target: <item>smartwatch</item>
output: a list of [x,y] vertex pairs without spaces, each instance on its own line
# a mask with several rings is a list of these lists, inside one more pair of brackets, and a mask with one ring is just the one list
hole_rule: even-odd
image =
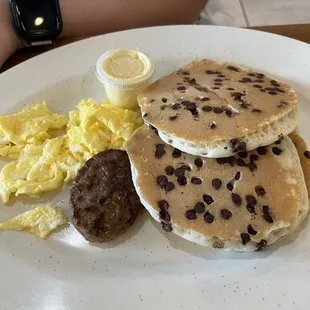
[[61,33],[63,28],[61,13],[59,4],[59,0],[9,0],[9,4],[11,13],[13,27],[20,38],[24,40],[27,46],[32,46],[50,44],[54,43]]

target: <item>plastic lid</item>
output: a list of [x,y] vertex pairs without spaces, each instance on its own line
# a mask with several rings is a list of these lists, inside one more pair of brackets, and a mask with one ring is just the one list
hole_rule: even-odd
[[126,49],[119,49],[115,50],[111,50],[105,53],[101,56],[97,62],[96,71],[97,69],[97,76],[100,81],[105,84],[105,83],[114,84],[115,87],[128,88],[141,86],[151,78],[154,73],[155,68],[154,63],[146,54],[136,50]]

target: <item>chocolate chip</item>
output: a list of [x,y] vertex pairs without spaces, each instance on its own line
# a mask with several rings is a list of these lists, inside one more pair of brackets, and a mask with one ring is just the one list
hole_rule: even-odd
[[256,235],[257,233],[258,232],[254,229],[253,228],[250,224],[249,224],[247,228],[248,233],[252,235]]
[[193,110],[197,108],[197,106],[194,102],[188,101],[182,101],[182,104],[189,110]]
[[230,192],[231,191],[234,189],[234,183],[230,182],[227,184],[227,188]]
[[209,101],[211,99],[208,97],[204,97],[200,99],[201,101],[206,102],[204,101]]
[[239,151],[238,156],[242,158],[246,158],[248,155],[248,153],[246,152],[240,152]]
[[165,190],[168,191],[170,191],[174,189],[175,187],[173,183],[172,182],[168,182],[165,186]]
[[269,213],[265,213],[264,215],[263,213],[263,217],[268,223],[272,224],[274,222],[270,214]]
[[165,155],[166,151],[165,150],[165,145],[163,144],[157,144],[156,147],[155,156],[158,160],[159,159],[164,155]]
[[233,114],[232,110],[228,109],[227,110],[226,108],[225,113],[228,117],[231,117]]
[[175,116],[169,116],[169,120],[173,121],[177,119],[178,117],[178,115],[173,115]]
[[211,213],[207,211],[204,215],[204,218],[205,222],[209,223],[209,224],[214,222],[214,217]]
[[264,80],[260,79],[253,81],[256,83],[264,83]]
[[235,194],[237,193],[232,193],[231,196],[233,203],[237,205],[238,206],[240,206],[242,204],[242,200],[240,196],[241,195]]
[[220,79],[214,79],[214,82],[222,82],[224,80]]
[[256,109],[252,109],[252,112],[255,113],[262,113],[262,110],[258,109],[254,108]]
[[309,152],[308,150],[304,152],[303,155],[308,159],[310,159],[310,150]]
[[203,199],[207,204],[208,205],[212,204],[214,201],[212,197],[212,196],[205,194],[203,195]]
[[215,122],[211,122],[209,125],[209,126],[211,129],[215,129],[216,127],[216,123]]
[[194,209],[196,213],[201,214],[205,212],[205,206],[203,202],[199,202],[195,205]]
[[259,185],[255,187],[255,191],[258,196],[265,196],[266,193],[265,189],[261,186]]
[[206,106],[208,105],[202,107],[202,111],[207,112],[209,112],[213,110],[214,109],[210,106]]
[[173,231],[172,230],[172,227],[170,223],[166,223],[162,222],[161,224],[164,231],[169,232]]
[[237,158],[236,161],[237,166],[238,166],[242,167],[247,165],[246,164],[244,160],[240,158]]
[[219,107],[214,107],[216,108],[213,108],[214,113],[219,114],[223,113],[223,109]]
[[248,73],[248,76],[257,76],[253,73]]
[[223,78],[225,78],[225,75],[221,74],[218,74],[218,77]]
[[229,87],[226,89],[231,91],[236,89],[233,89],[235,88],[230,87]]
[[211,88],[215,90],[220,89],[220,88],[216,86]]
[[255,88],[257,88],[261,89],[262,87],[263,86],[256,84],[251,85]]
[[203,166],[203,160],[200,158],[196,158],[194,162],[195,165],[199,168]]
[[281,155],[283,151],[278,147],[274,147],[273,146],[272,151],[275,155]]
[[255,207],[257,203],[257,202],[256,198],[252,195],[248,195],[246,196],[247,208],[250,213],[255,213]]
[[166,174],[169,175],[169,176],[174,174],[174,168],[171,166],[167,166],[165,169]]
[[255,206],[257,202],[256,198],[252,195],[246,195],[246,199],[247,203],[251,204]]
[[165,103],[168,101],[166,98],[162,98],[161,100],[164,104]]
[[233,167],[235,163],[235,159],[236,160],[234,156],[229,156],[231,157],[227,157],[225,160],[226,163],[230,164],[231,167]]
[[215,72],[210,70],[205,71],[206,74],[215,74]]
[[153,98],[151,101],[150,99],[150,103],[156,102],[155,101]]
[[212,185],[214,189],[219,190],[222,185],[222,181],[220,179],[216,178],[212,180]]
[[241,173],[238,171],[235,176],[235,180],[239,180],[241,176]]
[[255,161],[259,159],[259,156],[255,154],[251,154],[250,157],[250,161]]
[[240,104],[240,107],[244,109],[249,109],[247,108],[251,105],[250,104],[243,102]]
[[189,72],[185,71],[182,71],[182,74],[185,75],[189,75]]
[[266,92],[266,90],[264,89],[260,89],[260,92]]
[[165,210],[167,211],[169,207],[169,203],[165,200],[162,200],[157,202],[159,207],[161,210]]
[[174,104],[171,106],[173,110],[177,110],[181,108],[181,104],[177,103],[175,104]]
[[259,147],[257,149],[258,154],[261,155],[266,155],[267,153],[267,148],[263,146]]
[[186,87],[184,86],[181,86],[177,87],[177,90],[186,90]]
[[161,220],[166,222],[170,222],[171,218],[171,217],[167,211],[166,210],[162,210],[159,212],[159,216]]
[[182,165],[181,168],[182,169],[186,171],[191,171],[191,167],[187,165]]
[[144,113],[143,116],[143,117],[147,117],[148,115],[148,113]]
[[239,72],[239,69],[233,66],[227,66],[227,70],[228,68],[229,70]]
[[157,177],[157,184],[162,188],[166,187],[165,186],[168,182],[168,180],[166,176],[162,175],[161,175]]
[[254,162],[250,162],[249,166],[249,170],[252,172],[256,171],[257,170],[257,166]]
[[249,242],[251,241],[251,239],[248,233],[241,233],[240,238],[241,236],[242,244],[245,245]]
[[231,139],[229,142],[231,149],[232,147],[233,152],[245,152],[246,150],[246,144],[245,142],[241,142],[237,139]]
[[249,78],[245,77],[241,79],[245,82],[251,82],[253,81]]
[[251,213],[255,214],[256,213],[255,210],[255,206],[248,204],[247,203],[247,207],[246,205],[248,211]]
[[194,210],[190,210],[186,211],[186,215],[185,213],[187,219],[192,220],[198,219],[197,218],[197,216]]
[[268,94],[272,95],[276,95],[279,94],[275,91],[269,91]]
[[184,176],[185,172],[185,170],[181,168],[178,168],[174,170],[174,173],[177,178]]
[[172,157],[175,158],[179,158],[182,154],[182,152],[178,149],[175,148],[172,153]]
[[258,73],[260,72],[256,73],[256,75],[258,78],[262,78],[266,76],[262,73]]
[[256,250],[259,251],[265,248],[267,244],[267,241],[263,239],[258,243],[257,242]]
[[226,159],[227,158],[216,158],[216,162],[221,165],[225,164],[227,162]]
[[178,177],[177,181],[180,186],[185,186],[187,183],[187,178],[185,176],[182,176]]
[[192,177],[191,179],[191,183],[196,184],[194,185],[198,185],[202,184],[202,180],[201,179],[196,177]]
[[219,212],[221,212],[221,217],[227,220],[231,218],[232,217],[232,213],[230,210],[226,209],[223,209]]
[[243,95],[244,96],[246,95],[239,92],[233,92],[232,94],[231,92],[231,96],[235,99],[234,100],[238,101],[242,99]]

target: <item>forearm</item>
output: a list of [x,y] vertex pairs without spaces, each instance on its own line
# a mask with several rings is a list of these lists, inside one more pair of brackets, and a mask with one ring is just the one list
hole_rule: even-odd
[[206,4],[207,0],[60,0],[64,24],[63,36],[86,36],[106,33],[121,30],[133,28],[159,25],[180,24],[185,24],[192,23]]
[[20,41],[17,37],[11,25],[8,2],[5,0],[0,0],[0,69],[2,65],[12,53],[14,53],[19,46],[20,45]]

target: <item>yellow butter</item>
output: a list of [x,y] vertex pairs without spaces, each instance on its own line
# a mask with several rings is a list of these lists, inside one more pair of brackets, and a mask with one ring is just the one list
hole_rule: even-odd
[[109,100],[113,104],[128,109],[134,110],[138,108],[137,101],[137,96],[140,91],[149,84],[152,76],[153,76],[155,68],[154,63],[151,58],[146,55],[146,54],[136,50],[124,49],[119,49],[117,50],[112,50],[107,52],[100,57],[97,63],[97,78],[103,83]]

